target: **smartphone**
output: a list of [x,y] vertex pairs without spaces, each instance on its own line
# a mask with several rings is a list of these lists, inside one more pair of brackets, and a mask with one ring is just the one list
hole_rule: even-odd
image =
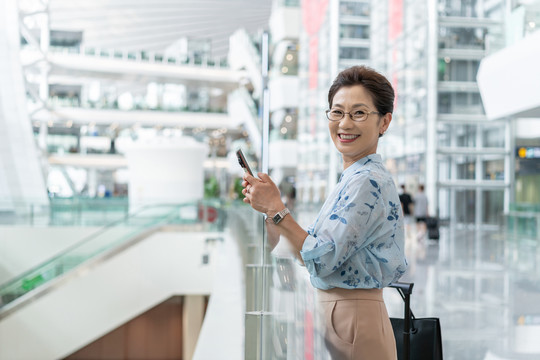
[[253,174],[245,157],[241,149],[239,149],[236,151],[236,155],[239,163],[242,168],[252,176],[253,176]]

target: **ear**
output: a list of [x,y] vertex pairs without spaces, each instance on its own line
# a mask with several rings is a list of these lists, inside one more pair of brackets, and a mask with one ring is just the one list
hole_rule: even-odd
[[380,122],[379,123],[379,133],[380,135],[384,134],[387,130],[392,120],[392,115],[391,113],[387,113],[382,117]]

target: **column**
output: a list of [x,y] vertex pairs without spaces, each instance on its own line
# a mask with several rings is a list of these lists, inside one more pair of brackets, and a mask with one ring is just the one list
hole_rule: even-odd
[[199,334],[202,327],[204,316],[204,296],[198,295],[184,295],[183,314],[182,343],[183,359],[192,359],[196,347]]

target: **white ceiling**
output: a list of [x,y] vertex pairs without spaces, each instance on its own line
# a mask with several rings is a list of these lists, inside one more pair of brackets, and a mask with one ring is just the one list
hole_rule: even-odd
[[253,33],[268,26],[272,0],[49,0],[50,16],[50,25],[52,30],[84,31],[83,40],[85,46],[133,50],[161,51],[180,38],[185,37],[196,39],[211,39],[213,56],[223,56],[227,54],[229,36],[239,28],[244,28]]

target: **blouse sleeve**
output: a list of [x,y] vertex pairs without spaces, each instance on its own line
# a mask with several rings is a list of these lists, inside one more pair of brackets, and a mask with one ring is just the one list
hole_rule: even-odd
[[[309,236],[305,239],[301,254],[307,269],[313,277],[321,278],[330,275],[338,270],[351,272],[353,277],[360,278],[375,275],[361,263],[383,262],[389,262],[379,250],[390,247],[390,243],[395,236],[396,226],[400,206],[388,200],[385,195],[385,184],[381,184],[367,173],[354,176],[338,195],[331,210],[321,215],[325,218],[319,218],[320,224],[316,233],[311,228],[308,232]],[[348,262],[351,256],[360,252],[364,252],[366,256],[361,256],[359,261]],[[347,262],[346,269],[339,269]],[[387,239],[383,243],[380,239]],[[352,262],[353,266],[349,266]]]

